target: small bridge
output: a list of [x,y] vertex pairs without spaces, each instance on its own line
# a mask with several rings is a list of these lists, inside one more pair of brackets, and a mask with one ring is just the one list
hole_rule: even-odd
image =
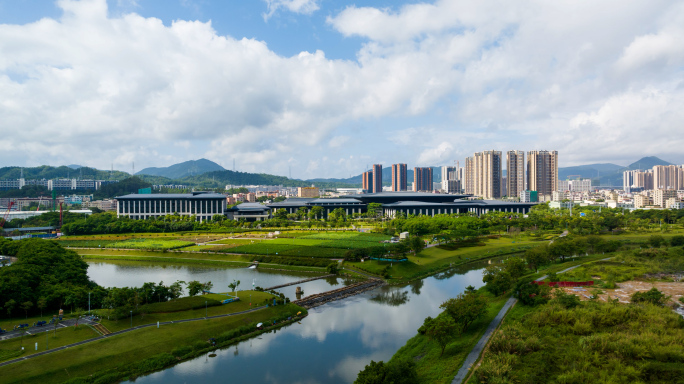
[[386,284],[385,281],[378,279],[373,279],[361,282],[330,291],[305,297],[299,300],[293,301],[294,304],[307,308],[311,308],[319,306],[329,302],[346,298],[366,291],[371,290]]
[[268,288],[264,288],[264,291],[267,291],[289,286],[305,283],[307,282],[325,278],[337,276],[333,274],[327,274],[329,275],[325,275],[311,278],[298,281],[279,285],[270,287]]

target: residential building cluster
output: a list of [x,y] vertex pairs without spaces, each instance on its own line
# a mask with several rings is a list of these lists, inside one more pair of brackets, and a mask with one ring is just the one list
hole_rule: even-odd
[[46,188],[49,190],[99,190],[103,185],[119,182],[115,180],[103,180],[81,179],[30,179],[20,178],[18,179],[10,179],[0,180],[0,190],[4,190],[21,189],[26,186],[41,186]]

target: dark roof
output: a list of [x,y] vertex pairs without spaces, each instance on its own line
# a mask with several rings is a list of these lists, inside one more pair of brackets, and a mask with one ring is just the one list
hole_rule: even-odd
[[360,200],[365,203],[378,203],[385,204],[403,201],[417,201],[435,203],[443,203],[452,202],[458,199],[462,199],[470,196],[471,195],[451,194],[441,194],[422,192],[381,192],[375,193],[350,195],[344,196],[347,198],[351,198]]
[[260,211],[267,211],[271,209],[267,206],[259,203],[243,203],[234,206],[226,210],[228,211],[235,212]]
[[12,231],[17,230],[21,232],[41,231],[44,231],[53,230],[57,227],[52,226],[48,226],[46,227],[32,227],[16,228],[8,229],[8,231]]
[[130,194],[118,197],[116,197],[117,200],[136,199],[224,199],[227,197],[224,195],[215,193],[207,192],[194,192],[187,194]]
[[307,204],[313,205],[326,204],[324,205],[347,204],[363,204],[363,202],[357,199],[351,198],[319,198],[311,201],[307,202]]

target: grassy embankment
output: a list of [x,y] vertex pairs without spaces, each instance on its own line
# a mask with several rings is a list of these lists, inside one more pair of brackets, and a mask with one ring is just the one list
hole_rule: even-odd
[[[269,324],[276,319],[281,320],[295,314],[303,309],[292,304],[270,307],[248,313],[221,318],[166,325],[159,328],[150,327],[111,337],[43,356],[39,356],[30,360],[13,364],[3,368],[3,382],[42,383],[58,383],[77,377],[87,377],[91,375],[97,377],[108,376],[102,382],[114,382],[129,375],[138,375],[147,371],[162,368],[178,361],[176,357],[183,359],[190,358],[213,348],[207,341],[211,337],[217,338],[218,345],[226,345],[253,336],[254,324],[261,322]],[[173,315],[163,314],[166,321],[176,318],[190,318],[197,315],[196,310],[177,312]],[[80,325],[78,330],[71,328],[58,332],[59,337],[74,339],[74,336],[62,336],[68,333],[76,334],[85,332]],[[245,308],[235,305],[230,312],[237,312]],[[228,308],[238,302],[214,308]],[[150,315],[146,315],[146,320],[152,320]]]
[[454,266],[482,259],[520,253],[545,241],[528,238],[514,240],[503,236],[498,238],[483,238],[480,244],[473,246],[455,248],[449,244],[442,246],[436,246],[425,249],[416,255],[412,254],[407,255],[408,261],[404,262],[391,262],[371,260],[363,262],[355,262],[347,263],[348,266],[377,275],[382,275],[386,270],[389,275],[388,283],[399,284],[426,277]]
[[480,288],[479,293],[487,299],[488,303],[487,313],[472,324],[462,335],[458,337],[445,348],[444,355],[440,357],[441,349],[435,342],[429,340],[427,336],[419,334],[408,340],[406,344],[397,351],[390,361],[401,360],[409,360],[415,362],[420,383],[450,383],[472,349],[483,335],[487,327],[499,312],[508,299],[508,295],[500,297],[495,297],[485,290]]

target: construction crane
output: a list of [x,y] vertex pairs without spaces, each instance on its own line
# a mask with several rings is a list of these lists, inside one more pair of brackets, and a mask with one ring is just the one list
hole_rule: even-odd
[[40,196],[37,208],[36,207],[36,211],[39,211],[41,203],[42,203],[43,196]]
[[11,209],[14,204],[13,200],[12,202],[11,200],[8,205],[7,210],[0,221],[0,228],[3,228],[9,215]]

